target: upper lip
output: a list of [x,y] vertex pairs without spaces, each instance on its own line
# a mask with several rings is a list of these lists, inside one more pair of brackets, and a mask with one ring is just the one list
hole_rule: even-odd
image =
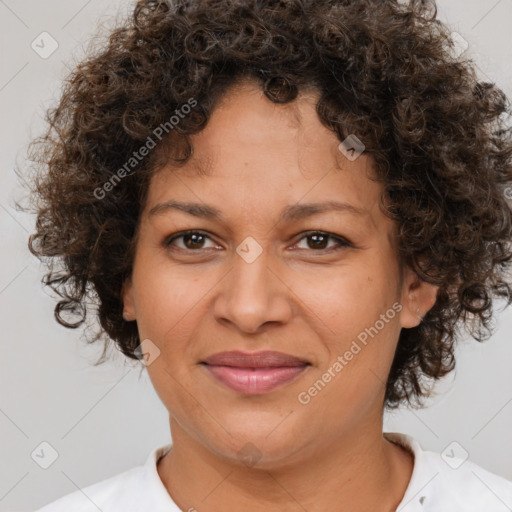
[[250,353],[239,351],[226,351],[217,353],[209,357],[201,362],[209,365],[228,366],[242,368],[256,368],[279,367],[286,367],[301,366],[310,364],[308,361],[288,354],[274,351],[263,351]]

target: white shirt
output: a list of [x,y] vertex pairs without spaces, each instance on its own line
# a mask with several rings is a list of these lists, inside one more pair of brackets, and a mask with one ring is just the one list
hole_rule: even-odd
[[[401,445],[414,455],[414,466],[412,476],[402,500],[395,512],[510,512],[512,508],[512,482],[485,470],[471,461],[452,456],[453,450],[443,455],[422,449],[418,442],[408,435],[395,433],[384,433],[387,439]],[[171,449],[173,445],[169,444],[152,450],[144,464],[71,493],[37,510],[36,512],[123,512],[181,512],[170,496],[163,484],[157,471],[157,461]]]

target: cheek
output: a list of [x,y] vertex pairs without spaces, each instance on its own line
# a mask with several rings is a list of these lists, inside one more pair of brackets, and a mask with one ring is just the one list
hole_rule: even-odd
[[315,313],[319,321],[323,321],[333,335],[341,335],[345,340],[348,335],[357,335],[358,331],[374,323],[376,319],[390,307],[394,299],[390,289],[390,277],[381,269],[366,265],[340,267],[337,271],[330,269],[324,273],[320,272],[313,277],[308,278],[300,277],[296,280],[294,290],[299,298]]
[[[328,353],[323,370],[330,369],[337,377],[336,382],[346,381],[343,385],[356,392],[358,386],[373,385],[368,379],[385,381],[392,361],[399,332],[398,313],[400,306],[391,286],[393,277],[381,267],[368,265],[357,268],[353,267],[330,275],[328,279],[318,280],[315,292],[310,294],[307,303],[316,324],[315,331],[324,333],[324,343]],[[338,360],[344,369],[335,371],[332,366]]]
[[211,273],[187,267],[175,265],[169,262],[145,261],[141,258],[139,266],[134,269],[134,287],[136,291],[135,298],[139,331],[145,336],[164,340],[183,331],[199,312],[207,299],[208,290],[215,284]]
[[194,399],[193,382],[189,380],[190,376],[181,365],[171,365],[169,359],[173,359],[173,355],[166,354],[165,349],[159,358],[146,368],[153,387],[157,395],[172,417],[177,418],[183,425],[191,422],[185,418],[200,418],[204,417],[204,413],[198,400]]

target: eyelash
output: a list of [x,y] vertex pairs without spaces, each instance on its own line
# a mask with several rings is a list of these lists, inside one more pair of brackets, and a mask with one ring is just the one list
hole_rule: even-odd
[[[302,234],[302,236],[296,243],[296,244],[305,239],[314,235],[320,235],[337,241],[338,245],[337,247],[326,249],[297,249],[300,250],[307,250],[320,253],[325,252],[329,253],[353,246],[349,241],[342,237],[323,231],[307,231]],[[174,234],[166,238],[163,243],[165,248],[171,248],[173,242],[178,239],[188,235],[197,234],[201,235],[213,241],[207,233],[200,230],[188,230]],[[203,249],[189,249],[177,247],[178,250],[190,252],[198,252]]]

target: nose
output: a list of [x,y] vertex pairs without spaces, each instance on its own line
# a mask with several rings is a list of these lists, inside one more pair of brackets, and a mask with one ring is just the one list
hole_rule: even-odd
[[220,283],[221,288],[214,305],[214,314],[217,321],[231,324],[245,333],[257,333],[264,325],[271,323],[284,324],[289,321],[292,315],[292,305],[290,299],[290,289],[274,269],[279,265],[273,264],[269,250],[265,249],[253,260],[237,253],[233,256],[234,263],[231,269]]

